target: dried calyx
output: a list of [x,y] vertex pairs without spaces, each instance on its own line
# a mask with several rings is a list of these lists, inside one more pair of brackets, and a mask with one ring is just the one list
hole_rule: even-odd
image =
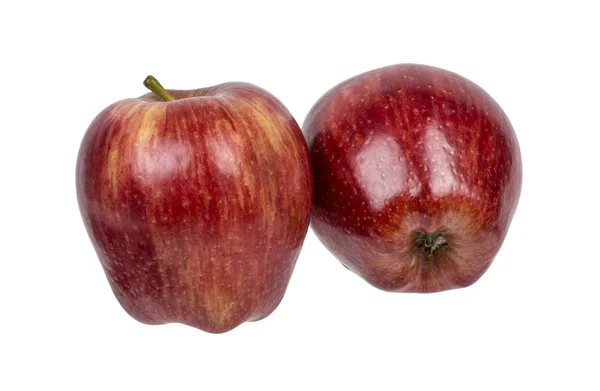
[[414,249],[418,251],[418,253],[422,254],[424,258],[430,259],[438,252],[445,250],[448,246],[447,236],[444,231],[440,231],[432,233],[421,231],[415,231],[413,239],[413,245]]

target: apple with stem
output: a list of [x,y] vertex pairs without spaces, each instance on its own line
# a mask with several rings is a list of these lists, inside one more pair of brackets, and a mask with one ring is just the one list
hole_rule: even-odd
[[152,92],[135,99],[126,99],[113,104],[100,113],[91,124],[82,141],[76,166],[76,191],[83,221],[115,296],[126,311],[137,320],[149,324],[179,322],[213,333],[228,331],[246,321],[255,321],[266,317],[277,307],[285,292],[308,228],[312,195],[312,176],[307,146],[297,123],[281,102],[265,90],[247,83],[230,83],[194,90],[166,90],[150,75],[144,83]]
[[435,292],[472,285],[487,270],[504,241],[518,202],[522,179],[522,164],[517,138],[509,120],[498,104],[478,85],[454,73],[434,67],[412,64],[401,64],[374,70],[349,79],[328,91],[311,109],[302,128],[308,141],[314,173],[315,192],[311,226],[324,245],[348,268],[376,287],[389,291],[412,292]]

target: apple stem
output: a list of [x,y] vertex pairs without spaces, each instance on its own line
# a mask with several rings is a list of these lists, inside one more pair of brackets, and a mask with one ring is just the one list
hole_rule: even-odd
[[151,75],[148,75],[142,84],[150,90],[156,94],[165,101],[173,101],[175,100],[164,88],[156,78]]
[[422,252],[427,258],[431,258],[435,252],[448,246],[448,243],[445,237],[445,232],[441,231],[433,233],[430,233],[422,231],[416,231],[414,237],[414,246]]

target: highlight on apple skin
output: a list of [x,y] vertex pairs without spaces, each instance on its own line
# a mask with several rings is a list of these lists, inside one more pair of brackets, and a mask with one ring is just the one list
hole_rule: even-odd
[[279,304],[286,290],[308,228],[312,198],[312,175],[307,147],[299,126],[284,106],[267,91],[246,83],[231,83],[195,90],[166,90],[150,75],[145,83],[153,92],[136,99],[126,99],[109,106],[93,120],[82,141],[76,166],[76,185],[78,201],[83,221],[114,293],[123,308],[135,319],[148,324],[179,322],[213,333],[226,332],[246,321],[256,321],[269,315]]
[[470,286],[485,273],[502,245],[517,206],[522,182],[522,162],[517,138],[509,120],[498,104],[480,87],[463,77],[443,69],[417,64],[399,64],[378,69],[359,75],[341,83],[322,96],[308,114],[303,126],[312,160],[315,190],[311,226],[324,245],[348,268],[379,289],[400,292],[434,292]]

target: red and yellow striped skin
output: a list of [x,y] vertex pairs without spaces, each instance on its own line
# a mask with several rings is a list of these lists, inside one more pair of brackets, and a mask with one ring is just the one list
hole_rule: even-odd
[[312,194],[312,176],[306,144],[297,123],[281,103],[266,91],[246,83],[228,83],[213,87],[190,91],[167,90],[177,100],[165,103],[152,93],[136,99],[127,99],[109,106],[92,122],[81,144],[76,170],[77,194],[83,220],[116,297],[126,311],[139,321],[150,324],[179,322],[213,333],[225,332],[246,321],[260,320],[272,312],[282,299],[293,270],[308,228]]
[[[467,286],[475,282],[488,268],[503,242],[518,202],[522,178],[521,156],[516,136],[508,118],[496,102],[478,86],[457,74],[429,66],[405,64],[381,68],[352,78],[331,89],[312,108],[302,127],[310,149],[315,181],[315,199],[312,214],[312,227],[322,242],[343,264],[383,291],[432,292]],[[430,233],[442,232],[448,245],[429,256],[415,246],[415,231]]]

